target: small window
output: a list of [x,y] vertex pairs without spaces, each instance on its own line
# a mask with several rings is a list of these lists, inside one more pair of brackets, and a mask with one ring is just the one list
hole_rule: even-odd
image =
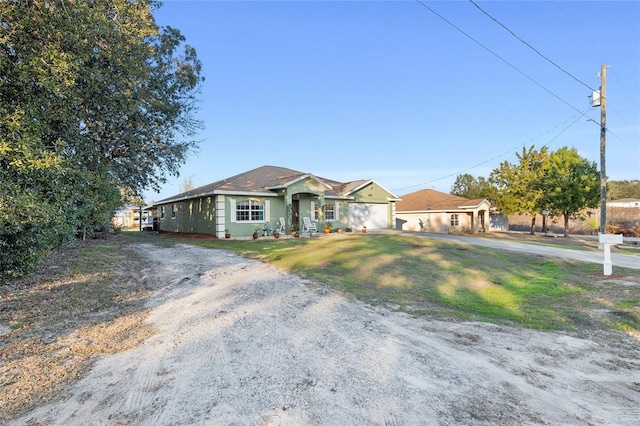
[[264,221],[264,205],[258,201],[247,200],[238,203],[236,207],[236,222],[245,222]]
[[324,212],[325,218],[323,219],[332,221],[336,219],[335,214],[335,204],[333,203],[326,203],[324,207]]
[[160,208],[160,219],[164,219],[165,213],[165,208],[166,207],[162,206]]
[[171,208],[171,218],[175,219],[176,217],[176,209],[175,205],[172,205]]
[[459,225],[459,218],[458,214],[452,214],[451,217],[450,222],[450,226],[454,227],[458,227]]

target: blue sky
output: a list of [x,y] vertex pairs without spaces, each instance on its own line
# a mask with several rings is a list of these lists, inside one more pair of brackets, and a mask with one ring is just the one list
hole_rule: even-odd
[[198,116],[206,128],[196,136],[201,146],[182,167],[180,177],[170,178],[160,193],[147,192],[144,199],[150,203],[176,194],[186,177],[192,176],[197,187],[264,165],[282,166],[340,181],[373,179],[399,196],[427,187],[448,193],[458,173],[486,176],[504,160],[516,162],[515,152],[531,145],[555,150],[563,146],[575,147],[583,157],[600,164],[600,108],[590,108],[589,94],[600,87],[600,66],[607,63],[607,173],[610,180],[640,179],[640,2],[634,1],[476,1],[477,5],[557,65],[548,62],[468,1],[362,1],[300,2],[187,1],[169,0],[155,14],[158,25],[179,28],[199,54],[205,79]]

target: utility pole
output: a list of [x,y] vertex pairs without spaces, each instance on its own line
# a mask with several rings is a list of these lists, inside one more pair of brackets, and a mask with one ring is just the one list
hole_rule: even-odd
[[600,234],[606,234],[606,184],[607,180],[606,171],[606,98],[606,63],[601,66],[601,78],[600,97],[601,117],[600,140],[600,160],[601,188],[600,192],[601,196],[600,208],[601,212],[600,217]]

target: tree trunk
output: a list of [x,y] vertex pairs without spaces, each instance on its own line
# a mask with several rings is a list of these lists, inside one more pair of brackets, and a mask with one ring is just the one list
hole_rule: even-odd
[[530,231],[530,235],[534,235],[535,231],[535,222],[536,220],[535,213],[532,218]]
[[110,227],[111,217],[109,217],[106,221],[103,232],[103,235],[104,239],[108,239],[110,236]]
[[569,215],[570,214],[566,213],[564,215],[564,237],[568,237],[569,225]]

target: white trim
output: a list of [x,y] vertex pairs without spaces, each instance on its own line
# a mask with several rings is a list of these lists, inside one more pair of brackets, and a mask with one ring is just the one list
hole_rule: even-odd
[[[262,200],[258,198],[250,198],[239,201],[242,203],[249,202],[249,220],[237,220],[237,200],[231,198],[231,203],[233,208],[231,212],[230,217],[232,222],[242,224],[259,223],[263,223],[267,222],[267,209],[271,209],[266,206],[270,206],[270,200]],[[263,220],[251,220],[251,204],[257,204],[263,206]]]
[[326,194],[325,197],[325,199],[331,199],[347,201],[351,200],[355,200],[355,197],[353,196],[348,196],[334,195]]
[[232,198],[231,197],[229,201],[230,207],[230,222],[232,223],[236,223],[236,199]]
[[225,195],[220,195],[214,198],[215,212],[215,227],[216,225],[215,233],[218,238],[224,238],[224,232],[226,228],[225,215]]
[[263,213],[264,217],[264,221],[268,223],[270,222],[270,200],[264,200],[264,208]]
[[216,194],[233,195],[254,196],[262,196],[275,197],[279,197],[282,195],[277,193],[269,192],[263,192],[241,191],[232,191],[220,190],[216,190],[211,193]]

